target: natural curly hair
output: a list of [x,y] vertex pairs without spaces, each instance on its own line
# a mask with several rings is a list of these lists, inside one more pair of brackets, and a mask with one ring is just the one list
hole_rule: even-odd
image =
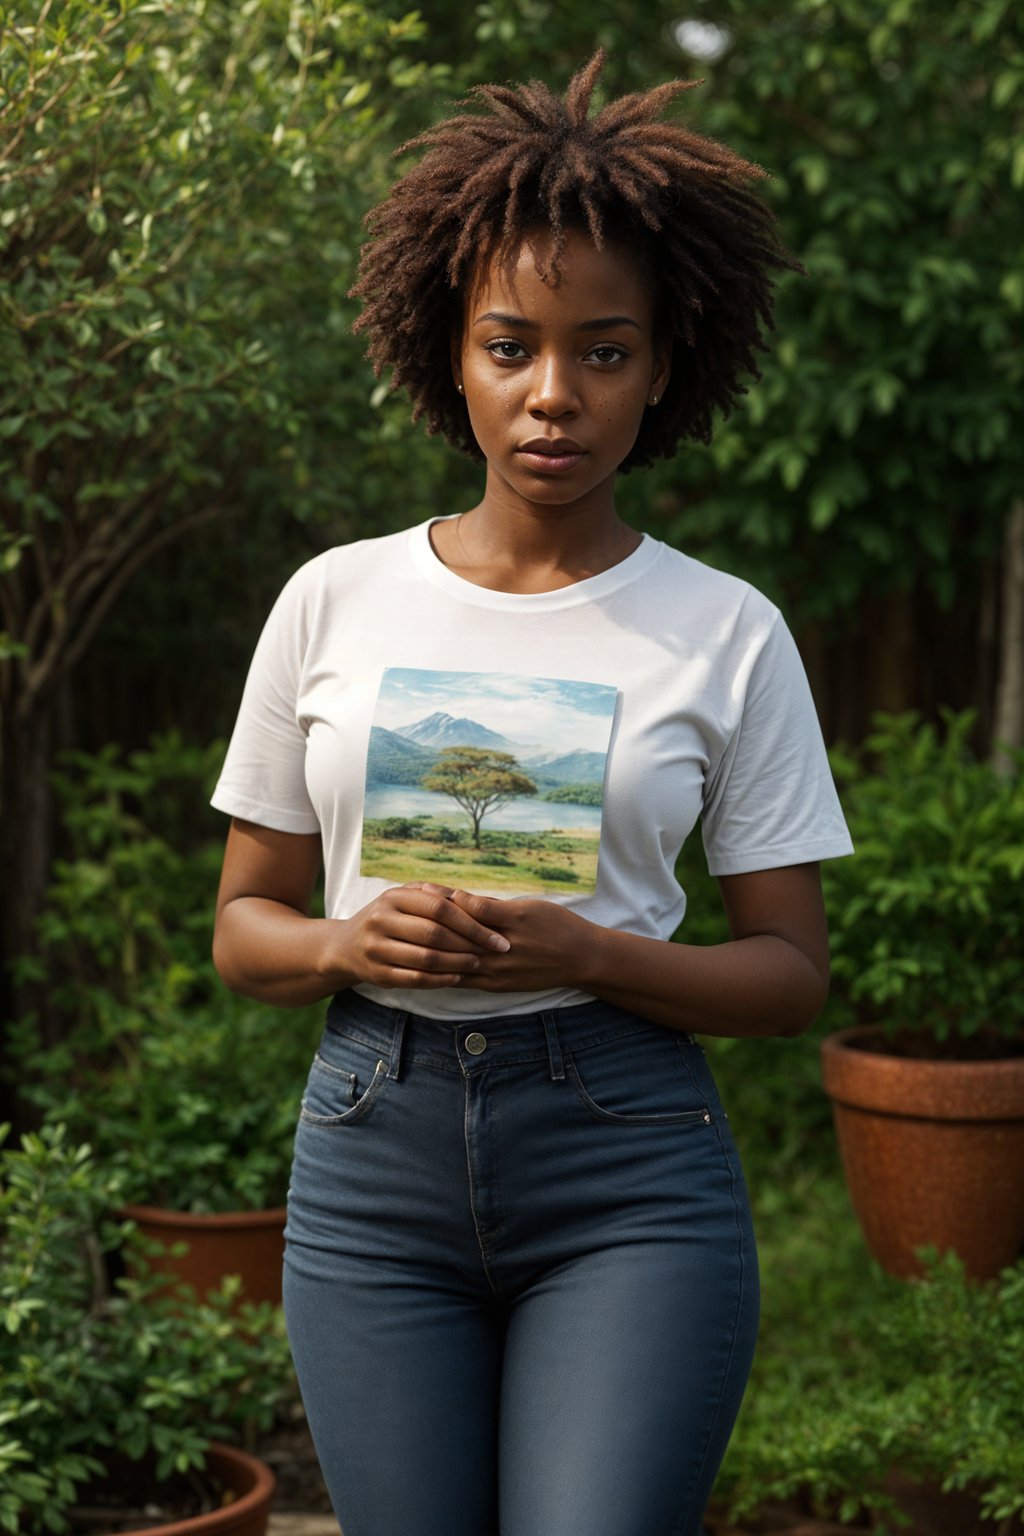
[[400,146],[395,155],[425,147],[428,151],[365,218],[371,236],[362,249],[354,295],[364,302],[354,328],[369,333],[368,353],[377,374],[391,367],[393,388],[404,387],[412,398],[414,421],[426,415],[427,430],[480,460],[465,404],[451,377],[451,337],[461,332],[463,291],[481,262],[513,260],[525,233],[544,227],[553,237],[545,280],[556,280],[568,230],[587,231],[599,249],[610,239],[628,249],[654,287],[657,330],[673,335],[671,381],[658,407],[646,409],[635,445],[620,469],[627,470],[673,454],[681,438],[710,441],[714,408],[728,416],[744,389],[740,375],[761,379],[754,350],[767,351],[758,323],[774,330],[771,269],[805,271],[777,240],[773,210],[741,183],[769,174],[718,142],[659,117],[674,98],[702,81],[675,81],[619,98],[589,118],[591,96],[606,56],[601,48],[573,77],[563,101],[544,84],[477,86],[461,107],[480,99],[488,111],[453,116]]

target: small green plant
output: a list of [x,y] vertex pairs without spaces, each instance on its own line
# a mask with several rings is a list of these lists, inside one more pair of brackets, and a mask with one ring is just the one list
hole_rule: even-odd
[[851,859],[830,861],[824,868],[826,897],[832,926],[834,984],[846,991],[864,1021],[883,1022],[895,1046],[909,1054],[998,1054],[1019,1045],[1024,1025],[1024,753],[1014,753],[1014,771],[1006,777],[972,755],[967,743],[974,716],[945,710],[943,733],[914,714],[875,716],[875,729],[858,755],[834,754],[833,762],[857,854]]
[[232,1310],[237,1288],[232,1281],[206,1302],[186,1307],[146,1277],[108,1283],[105,1254],[133,1240],[130,1227],[109,1218],[124,1193],[120,1175],[100,1167],[88,1146],[74,1144],[63,1125],[26,1137],[21,1148],[0,1150],[0,1427],[0,1528],[22,1536],[65,1532],[71,1507],[116,1457],[151,1465],[157,1481],[202,1466],[211,1439],[237,1439],[255,1428],[268,1428],[294,1390],[281,1312],[267,1305]]
[[860,1525],[869,1517],[878,1536],[907,1526],[886,1485],[890,1469],[897,1468],[913,1480],[976,1493],[987,1518],[1007,1521],[1024,1511],[1024,1260],[985,1286],[968,1281],[955,1254],[928,1257],[925,1278],[908,1282],[886,1276],[866,1255],[838,1178],[804,1173],[790,1186],[765,1184],[756,1201],[764,1302],[758,1356],[716,1490],[735,1520],[747,1519],[767,1503],[791,1502],[813,1517]]
[[549,866],[542,865],[531,867],[530,873],[542,879],[546,882],[567,883],[577,884],[579,877],[574,871],[553,865]]
[[196,850],[178,846],[177,828],[206,829],[206,792],[221,751],[185,748],[177,737],[164,737],[125,759],[116,748],[69,757],[57,779],[65,856],[57,861],[40,927],[39,975],[52,978],[51,999],[66,1032],[58,1047],[41,1047],[32,1018],[20,1020],[9,1033],[21,1094],[49,1119],[60,1119],[123,1176],[126,1199],[203,1213],[283,1204],[301,1090],[322,1024],[318,1008],[288,1014],[228,993],[213,968],[209,942],[222,842],[202,841]]

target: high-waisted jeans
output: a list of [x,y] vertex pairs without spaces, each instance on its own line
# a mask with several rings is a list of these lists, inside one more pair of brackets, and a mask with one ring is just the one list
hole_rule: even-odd
[[445,1022],[383,1007],[349,990],[333,999],[303,1100],[289,1194],[284,1289],[287,1325],[314,1443],[344,1536],[695,1536],[741,1401],[754,1350],[759,1305],[756,1251],[742,1170],[704,1051],[691,1037],[599,1001],[537,1014]]

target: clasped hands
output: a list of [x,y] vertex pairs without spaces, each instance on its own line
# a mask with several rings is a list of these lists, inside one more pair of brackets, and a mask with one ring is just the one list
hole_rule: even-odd
[[345,931],[345,966],[357,979],[386,987],[432,988],[465,985],[492,993],[580,985],[586,971],[586,959],[599,927],[556,903],[532,898],[499,899],[419,880],[389,889],[341,924]]

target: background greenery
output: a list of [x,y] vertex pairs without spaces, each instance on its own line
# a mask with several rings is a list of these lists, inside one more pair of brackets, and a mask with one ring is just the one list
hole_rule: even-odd
[[[825,866],[836,958],[834,991],[820,1024],[798,1041],[709,1043],[754,1193],[766,1295],[761,1354],[719,1486],[741,1512],[782,1497],[848,1521],[885,1517],[889,1467],[980,1489],[997,1520],[1024,1508],[1021,1265],[991,1287],[968,1287],[948,1262],[923,1283],[897,1286],[867,1260],[841,1188],[817,1055],[822,1032],[867,1017],[950,1038],[1021,1029],[1024,832],[1019,750],[1024,741],[1024,436],[1016,429],[1024,352],[1024,19],[1006,0],[694,0],[693,5],[429,0],[419,12],[356,0],[33,1],[0,17],[0,870],[4,1019],[15,1050],[22,1120],[46,1119],[44,1135],[4,1159],[4,1204],[0,1526],[46,1510],[88,1474],[83,1446],[60,1437],[68,1381],[96,1395],[98,1421],[154,1453],[195,1459],[188,1380],[245,1382],[244,1340],[200,1308],[182,1336],[140,1295],[109,1306],[80,1262],[122,1241],[108,1210],[130,1196],[221,1208],[279,1200],[318,1009],[285,1015],[228,997],[209,964],[210,917],[224,828],[206,803],[260,624],[289,572],[322,548],[473,504],[477,470],[414,430],[349,333],[351,285],[364,212],[396,172],[390,151],[480,80],[541,76],[559,88],[599,41],[609,50],[605,95],[685,74],[704,81],[676,110],[772,171],[766,193],[808,275],[779,283],[775,342],[740,411],[703,445],[622,484],[622,509],[634,524],[755,582],[785,608],[808,667],[859,857]],[[681,859],[690,943],[726,938],[720,902],[697,843]],[[132,1342],[120,1375],[104,1377],[112,1330]],[[289,1386],[282,1356],[267,1358],[268,1389]]]

